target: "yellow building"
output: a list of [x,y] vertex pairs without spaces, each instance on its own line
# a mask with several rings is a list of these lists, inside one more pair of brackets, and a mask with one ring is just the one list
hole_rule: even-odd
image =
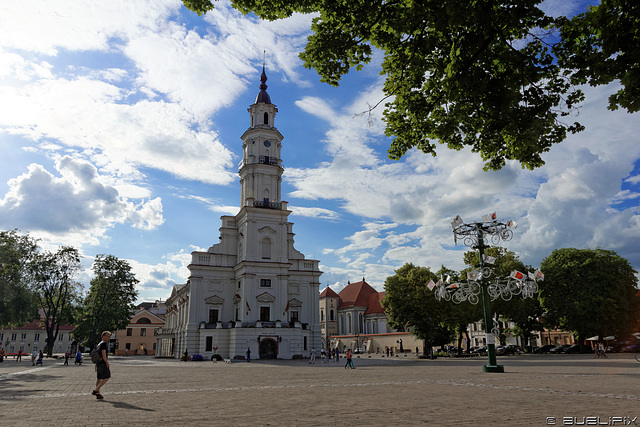
[[115,336],[116,347],[115,355],[155,355],[156,351],[156,338],[154,332],[156,328],[162,328],[165,323],[165,307],[163,302],[156,301],[155,303],[142,303],[138,308],[139,310],[135,313],[126,329],[116,331]]

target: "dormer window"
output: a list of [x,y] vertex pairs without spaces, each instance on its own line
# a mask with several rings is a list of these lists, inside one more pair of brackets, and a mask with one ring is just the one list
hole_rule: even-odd
[[268,118],[268,114],[266,111],[264,114],[264,124],[267,125],[269,124]]

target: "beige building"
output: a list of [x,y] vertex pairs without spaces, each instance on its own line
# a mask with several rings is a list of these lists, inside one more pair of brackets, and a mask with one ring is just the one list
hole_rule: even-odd
[[156,339],[154,331],[158,328],[162,328],[165,324],[165,304],[159,300],[154,303],[143,303],[138,306],[138,311],[135,313],[126,329],[116,331],[114,338],[112,335],[112,342],[115,338],[115,355],[155,355],[156,351]]
[[[43,320],[39,319],[28,323],[21,327],[8,329],[0,329],[0,348],[3,348],[7,354],[13,354],[19,351],[30,354],[34,351],[45,350],[45,346],[47,338],[47,334]],[[70,334],[76,327],[69,325],[60,325],[57,337],[53,347],[53,353],[62,353],[72,350],[72,344],[76,345]]]

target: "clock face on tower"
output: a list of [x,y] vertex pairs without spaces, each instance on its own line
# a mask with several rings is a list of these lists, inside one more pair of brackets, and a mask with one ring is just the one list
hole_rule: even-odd
[[269,140],[265,140],[263,143],[265,147],[270,147],[271,143]]

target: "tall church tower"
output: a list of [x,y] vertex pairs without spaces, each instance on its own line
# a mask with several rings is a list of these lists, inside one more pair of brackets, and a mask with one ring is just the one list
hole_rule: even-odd
[[210,247],[207,252],[193,252],[189,278],[186,284],[175,286],[172,295],[167,301],[167,326],[158,336],[159,355],[172,355],[177,358],[185,349],[202,354],[207,358],[215,354],[230,358],[243,358],[249,348],[252,358],[289,358],[306,355],[313,348],[319,349],[322,344],[318,309],[320,276],[319,261],[307,259],[294,248],[293,224],[288,221],[287,201],[282,201],[281,189],[283,169],[281,155],[283,136],[275,126],[277,110],[266,90],[267,77],[263,66],[258,95],[248,110],[250,126],[241,136],[243,155],[239,168],[241,191],[240,212],[234,216],[223,216],[219,242]]

